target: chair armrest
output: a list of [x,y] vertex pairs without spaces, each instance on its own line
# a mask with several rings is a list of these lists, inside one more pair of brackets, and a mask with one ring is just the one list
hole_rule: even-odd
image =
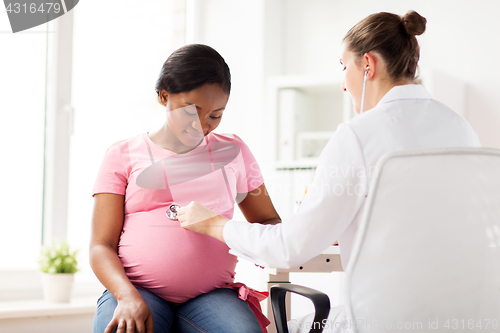
[[290,292],[298,294],[310,299],[313,303],[315,310],[314,322],[310,331],[310,333],[321,333],[323,330],[323,323],[328,317],[330,310],[330,304],[329,297],[325,294],[316,290],[302,286],[287,283],[285,284],[278,284],[270,288],[271,300],[275,321],[278,333],[288,333],[285,303],[285,297],[287,292]]

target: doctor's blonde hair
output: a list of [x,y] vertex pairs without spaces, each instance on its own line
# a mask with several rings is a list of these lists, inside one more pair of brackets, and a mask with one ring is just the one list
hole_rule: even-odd
[[379,53],[385,61],[389,76],[395,81],[402,79],[407,79],[414,80],[420,53],[420,49],[416,37],[425,31],[426,23],[426,19],[414,11],[410,11],[402,17],[395,14],[383,12],[370,15],[358,23],[348,31],[343,40],[349,50],[355,53],[358,58],[361,58],[366,52],[375,51]]

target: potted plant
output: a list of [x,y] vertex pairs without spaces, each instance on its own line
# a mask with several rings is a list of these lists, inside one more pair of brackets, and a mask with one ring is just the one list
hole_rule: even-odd
[[77,250],[71,252],[69,246],[65,241],[51,246],[46,246],[42,247],[41,255],[39,263],[42,274],[42,283],[44,299],[49,302],[70,302],[71,291],[74,279],[74,273],[78,272],[77,265]]

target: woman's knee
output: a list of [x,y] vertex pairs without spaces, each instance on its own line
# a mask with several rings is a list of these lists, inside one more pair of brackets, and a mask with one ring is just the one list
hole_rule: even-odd
[[206,294],[201,295],[185,303],[179,307],[177,314],[178,329],[189,332],[189,327],[196,328],[192,331],[200,331],[233,332],[250,333],[257,332],[262,332],[256,316],[246,301],[239,299],[238,293],[231,289],[221,288]]
[[[169,332],[173,326],[174,314],[170,304],[156,295],[147,291],[137,288],[139,292],[148,306],[152,314],[154,322],[155,332]],[[112,319],[117,305],[117,302],[111,293],[107,289],[99,299],[94,316],[93,333],[102,333]],[[117,330],[113,330],[114,333]]]
[[137,289],[147,304],[153,316],[154,324],[155,328],[155,332],[170,332],[170,330],[173,326],[174,318],[174,311],[171,304],[158,296],[150,292],[141,289]]
[[110,292],[106,290],[101,296],[98,300],[96,309],[94,314],[93,329],[93,333],[102,333],[105,329],[113,317],[115,309],[117,305],[116,301]]

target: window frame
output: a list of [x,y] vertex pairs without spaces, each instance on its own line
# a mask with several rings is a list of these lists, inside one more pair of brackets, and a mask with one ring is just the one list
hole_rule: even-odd
[[[45,244],[66,239],[67,234],[69,179],[69,155],[70,139],[73,129],[73,108],[71,104],[73,41],[73,10],[55,20],[46,23],[47,47],[47,66],[45,123],[42,212],[41,222],[42,234],[41,243]],[[41,286],[40,271],[36,270],[2,270],[0,276],[0,301],[10,301],[31,298],[40,298],[42,294]],[[85,285],[83,289],[94,289]],[[83,287],[77,286],[77,291]]]

